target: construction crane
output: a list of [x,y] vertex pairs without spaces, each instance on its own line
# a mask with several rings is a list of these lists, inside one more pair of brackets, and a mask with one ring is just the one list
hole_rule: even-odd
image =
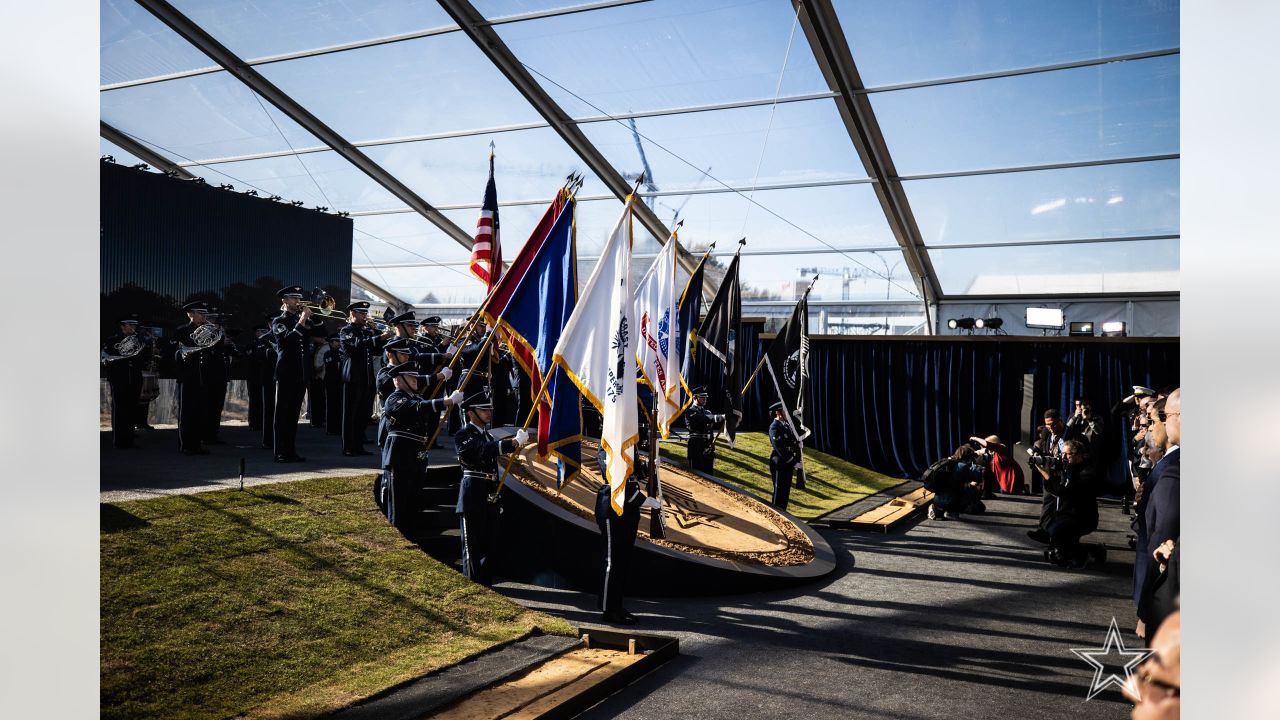
[[868,278],[880,278],[880,275],[866,268],[855,268],[843,267],[839,268],[829,267],[802,267],[797,270],[798,276],[805,278],[818,274],[825,276],[832,276],[841,278],[841,300],[846,301],[850,300],[849,287],[853,281]]

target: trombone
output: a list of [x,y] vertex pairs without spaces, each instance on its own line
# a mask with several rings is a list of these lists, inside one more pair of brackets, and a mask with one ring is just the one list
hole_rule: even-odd
[[300,302],[305,307],[310,308],[313,316],[327,319],[348,320],[348,313],[336,309],[336,300],[317,286],[313,291],[311,300]]

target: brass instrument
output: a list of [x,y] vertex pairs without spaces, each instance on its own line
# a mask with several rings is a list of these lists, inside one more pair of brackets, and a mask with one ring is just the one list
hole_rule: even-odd
[[125,336],[113,346],[117,354],[116,356],[104,355],[103,362],[111,362],[134,357],[144,348],[145,344],[136,333]]
[[348,312],[336,310],[336,300],[317,286],[312,292],[311,301],[301,301],[302,305],[311,309],[312,315],[320,318],[340,320],[348,320]]
[[223,329],[219,326],[207,322],[195,328],[192,332],[190,338],[194,345],[190,346],[183,345],[178,348],[179,357],[184,359],[192,353],[207,349],[219,343],[224,337]]

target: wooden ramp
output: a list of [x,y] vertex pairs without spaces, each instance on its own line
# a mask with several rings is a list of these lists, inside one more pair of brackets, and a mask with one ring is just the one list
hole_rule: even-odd
[[849,519],[831,519],[830,524],[834,527],[856,529],[877,530],[887,533],[894,525],[909,518],[932,502],[934,494],[920,487],[904,495],[895,498]]

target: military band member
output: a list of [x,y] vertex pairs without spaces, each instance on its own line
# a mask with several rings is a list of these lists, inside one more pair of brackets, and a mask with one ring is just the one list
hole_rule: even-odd
[[528,433],[521,428],[513,438],[500,441],[493,438],[486,427],[492,418],[492,403],[486,392],[477,390],[463,401],[462,406],[468,423],[455,435],[455,445],[462,472],[456,511],[460,518],[463,574],[468,578],[485,586],[492,583],[492,545],[497,533],[498,503],[489,500],[491,494],[495,493],[498,485],[498,457],[523,447],[528,440]]
[[343,408],[342,421],[342,446],[344,456],[356,456],[373,454],[363,447],[366,428],[370,417],[374,396],[376,378],[375,361],[384,344],[392,337],[394,330],[390,327],[380,333],[367,325],[369,302],[357,301],[347,307],[349,323],[340,330],[339,336],[342,353]]
[[230,317],[220,312],[219,307],[211,306],[206,316],[209,324],[220,329],[222,333],[221,339],[205,350],[208,371],[205,383],[206,397],[206,422],[202,438],[206,444],[223,444],[219,437],[219,432],[229,381],[230,343],[225,333],[225,318]]
[[424,343],[423,349],[429,352],[444,353],[451,342],[440,332],[441,318],[437,316],[429,316],[423,320],[418,329],[418,339]]
[[520,381],[520,369],[510,348],[504,342],[498,349],[491,367],[491,384],[493,389],[495,413],[494,420],[495,426],[517,425],[519,421],[518,417]]
[[786,411],[783,404],[780,400],[769,407],[773,418],[768,433],[772,448],[770,459],[770,468],[773,485],[773,494],[771,503],[774,507],[783,511],[787,510],[792,483],[793,473],[801,458],[801,446],[786,417]]
[[705,386],[693,389],[694,402],[685,413],[686,424],[689,430],[688,451],[688,462],[693,469],[707,474],[713,474],[715,455],[715,438],[716,430],[724,421],[724,416],[711,413],[706,406],[708,395]]
[[[395,390],[389,370],[391,366],[413,362],[419,373],[425,376],[430,374],[423,368],[424,364],[431,366],[438,364],[439,354],[419,352],[416,348],[416,343],[407,337],[398,337],[389,341],[383,348],[386,357],[383,368],[378,371],[376,378],[376,386],[380,406],[385,406],[386,399]],[[432,375],[422,378],[422,382],[431,383],[422,388],[423,393],[433,391],[435,383],[445,383],[452,375],[452,369],[444,367]],[[380,447],[384,445],[387,431],[387,424],[384,417],[379,420],[376,441]],[[438,414],[428,419],[427,436],[430,439],[438,425]]]
[[129,316],[119,321],[119,333],[107,339],[102,348],[102,361],[111,391],[111,419],[113,448],[121,449],[135,448],[134,433],[142,385],[142,374],[146,345],[138,333],[138,321],[135,316]]
[[201,327],[207,324],[208,306],[202,301],[194,301],[182,306],[188,317],[188,322],[175,330],[173,336],[177,345],[176,360],[176,378],[179,390],[178,430],[181,451],[186,455],[203,455],[209,452],[201,447],[208,416],[206,378],[210,371],[209,357],[194,336]]
[[428,400],[421,395],[424,384],[431,376],[422,377],[417,373],[415,363],[405,362],[388,368],[387,373],[395,387],[382,409],[388,432],[382,453],[383,481],[380,502],[390,523],[399,528],[407,521],[411,507],[411,494],[425,482],[428,458],[426,446],[426,424],[428,418],[461,401],[463,393],[457,392],[447,397]]
[[275,374],[277,355],[270,324],[274,318],[269,316],[253,346],[251,356],[258,371],[261,402],[259,420],[259,426],[261,430],[261,448],[274,449],[274,431],[275,397],[276,393]]
[[248,411],[247,422],[250,430],[262,430],[262,404],[263,406],[261,369],[262,361],[261,354],[258,350],[258,340],[267,334],[267,327],[263,325],[257,325],[252,329],[253,337],[246,346],[242,347],[242,354],[245,358],[246,378],[246,386],[248,398]]
[[275,461],[283,463],[305,461],[296,451],[297,426],[303,399],[311,370],[309,349],[312,335],[321,321],[313,319],[310,307],[302,304],[303,290],[298,286],[289,286],[277,292],[282,302],[280,314],[273,318],[271,325],[273,342],[277,355],[274,378],[276,386],[275,409],[273,422]]
[[342,427],[343,390],[342,371],[342,355],[339,335],[335,334],[326,337],[326,345],[317,351],[322,357],[325,405],[324,426],[327,434],[341,437]]

